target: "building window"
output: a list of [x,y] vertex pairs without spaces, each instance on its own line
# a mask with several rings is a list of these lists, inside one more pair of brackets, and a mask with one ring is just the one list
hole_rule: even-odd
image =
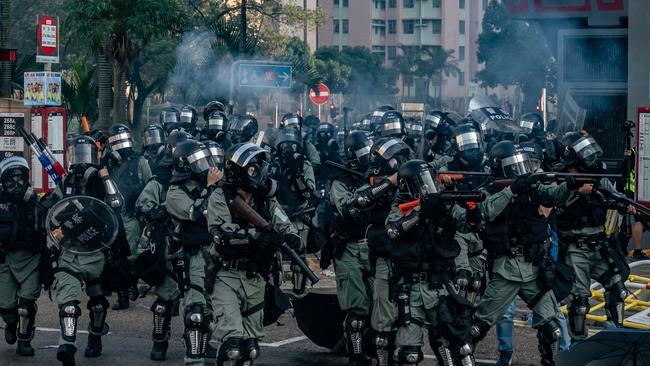
[[397,32],[397,21],[395,20],[388,20],[388,33],[391,34],[396,34]]
[[465,20],[459,20],[459,33],[460,35],[464,35],[465,33]]
[[334,0],[333,2],[333,6],[335,7],[339,7],[340,5],[340,0]]
[[386,7],[386,0],[375,0],[374,3],[374,7],[376,8],[385,9]]
[[349,6],[349,0],[342,0],[343,9],[344,8],[348,8]]
[[458,85],[460,86],[464,86],[465,84],[465,73],[461,71],[458,74]]
[[349,32],[349,20],[345,19],[343,20],[342,21],[342,33],[344,34],[348,34]]
[[465,0],[459,0],[459,9],[464,9],[465,7]]
[[432,2],[433,8],[441,8],[441,0],[433,0]]
[[388,58],[389,60],[393,60],[396,59],[397,55],[397,47],[395,46],[388,46],[387,48],[388,54]]
[[388,3],[388,7],[391,8],[396,8],[397,6],[397,0],[389,0]]
[[372,21],[372,25],[374,32],[374,34],[379,35],[385,36],[386,32],[386,21],[382,19],[373,19]]
[[386,51],[384,46],[372,46],[372,52],[376,54],[383,60],[385,59],[386,55]]
[[440,19],[433,19],[432,22],[432,33],[435,34],[441,34],[442,22]]
[[403,0],[403,7],[406,8],[414,8],[414,0]]
[[465,58],[465,46],[459,46],[458,55],[458,61],[463,61]]
[[403,20],[403,33],[406,34],[414,34],[414,20]]
[[340,33],[339,24],[340,21],[338,20],[333,20],[333,25],[334,33],[336,34]]

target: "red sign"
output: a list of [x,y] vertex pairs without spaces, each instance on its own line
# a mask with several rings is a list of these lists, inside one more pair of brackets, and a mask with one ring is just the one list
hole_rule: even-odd
[[519,17],[536,19],[541,18],[568,17],[581,17],[608,14],[617,15],[626,15],[626,4],[625,0],[564,0],[560,1],[554,0],[508,0],[508,7],[510,11],[514,16]]
[[39,19],[37,33],[37,52],[36,61],[40,63],[59,63],[59,35],[58,18],[54,18],[47,16]]
[[328,102],[330,90],[325,84],[321,83],[319,83],[318,85],[317,83],[318,95],[314,89],[310,89],[309,93],[310,99],[314,104],[318,105],[322,105]]

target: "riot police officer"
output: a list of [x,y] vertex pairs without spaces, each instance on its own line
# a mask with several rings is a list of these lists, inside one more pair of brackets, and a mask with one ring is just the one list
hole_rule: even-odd
[[[591,279],[595,279],[605,287],[605,308],[608,319],[618,327],[623,326],[624,314],[624,300],[628,293],[624,284],[629,273],[629,269],[624,259],[625,255],[619,249],[608,243],[604,235],[604,225],[608,209],[627,209],[623,207],[611,206],[594,189],[594,184],[583,184],[564,205],[558,207],[557,226],[560,243],[566,263],[572,266],[576,276],[573,288],[568,298],[569,320],[569,329],[572,341],[584,340],[588,334],[585,319],[590,307],[589,303]],[[563,137],[561,143],[560,161],[557,166],[558,170],[574,173],[600,173],[603,169],[598,159],[603,152],[594,138],[588,135],[570,132]],[[615,191],[614,184],[606,179],[602,179],[598,185]]]
[[[142,229],[135,215],[135,202],[152,175],[149,162],[134,150],[134,143],[130,129],[122,124],[115,124],[109,128],[109,135],[108,140],[110,148],[106,165],[124,199],[121,215],[123,230],[115,245],[124,245],[129,261],[134,261],[138,254],[137,246]],[[118,298],[111,309],[116,310],[129,308],[129,296],[127,289],[131,286],[132,300],[137,299],[137,290],[135,290],[135,279],[131,279],[124,284],[117,284],[115,289],[118,293]],[[129,271],[130,263],[120,259],[111,264],[117,264],[119,268],[112,268],[118,271]],[[121,286],[129,286],[124,288]]]
[[432,164],[435,170],[442,167],[450,160],[454,153],[453,150],[452,140],[453,136],[452,129],[456,123],[450,114],[440,111],[435,110],[428,113],[425,117],[424,135],[425,139],[423,149],[422,159]]
[[[226,183],[221,187],[217,187],[209,197],[208,214],[209,228],[216,251],[223,264],[217,274],[213,302],[217,319],[216,334],[221,344],[217,356],[217,365],[251,365],[260,355],[259,341],[263,338],[262,310],[264,302],[265,282],[269,277],[270,265],[276,250],[273,241],[278,240],[284,241],[293,248],[299,248],[301,240],[287,215],[272,194],[267,173],[267,152],[253,143],[240,143],[232,146],[226,154]],[[231,202],[236,199],[241,200],[268,222],[267,228],[262,228],[247,220],[241,212],[235,212],[232,208]],[[273,237],[272,233],[277,233],[277,237]]]
[[305,131],[303,131],[303,118],[299,115],[292,113],[287,113],[282,117],[280,125],[280,129],[291,128],[295,129],[303,138],[303,144],[302,148],[307,159],[311,162],[312,166],[319,166],[321,162],[317,149],[314,146],[308,139],[304,139]]
[[165,140],[165,133],[163,127],[159,124],[153,124],[148,126],[145,130],[143,134],[143,157],[148,161],[150,165],[150,169],[153,170],[153,164],[157,157],[158,157],[159,151],[164,144]]
[[182,130],[187,132],[194,136],[197,132],[196,126],[197,126],[198,115],[195,108],[189,105],[184,105],[181,109],[179,114],[180,116],[180,127]]
[[36,301],[40,294],[39,263],[45,244],[44,232],[37,227],[36,214],[37,196],[29,184],[29,168],[25,159],[16,155],[5,159],[0,162],[0,299],[0,315],[5,322],[5,339],[9,345],[18,341],[16,353],[21,356],[34,356],[34,349],[30,344],[34,334],[37,308]]
[[[373,301],[371,320],[371,326],[374,333],[373,340],[376,351],[377,365],[385,366],[391,363],[394,346],[395,330],[397,311],[390,294],[391,267],[390,262],[390,242],[386,237],[383,220],[380,220],[370,227],[367,234],[371,258],[375,260],[374,266]],[[381,219],[389,214],[396,187],[398,169],[410,158],[411,150],[405,142],[396,138],[381,138],[374,143],[371,149],[371,159],[369,172],[372,196],[372,209],[382,213],[377,216]]]
[[166,134],[170,134],[172,131],[180,129],[180,112],[176,108],[172,107],[166,107],[161,110],[159,117],[159,121],[160,125],[162,125],[164,130]]
[[231,139],[232,144],[235,144],[245,142],[249,142],[255,134],[259,131],[259,127],[257,119],[251,115],[238,115],[233,118],[230,123]]
[[[416,365],[423,360],[422,350],[425,326],[429,326],[429,338],[440,364],[452,366],[454,360],[465,365],[474,365],[470,344],[471,340],[462,336],[470,328],[469,305],[463,298],[455,296],[455,289],[449,284],[455,258],[461,251],[454,237],[456,229],[473,220],[480,220],[480,211],[477,206],[471,210],[464,210],[450,201],[445,201],[439,193],[435,181],[435,170],[423,160],[411,160],[401,166],[397,176],[398,189],[392,209],[386,220],[385,231],[394,244],[390,248],[390,259],[394,267],[394,278],[391,292],[397,308],[397,327],[395,361],[398,365]],[[402,208],[403,203],[407,205],[406,209]]]
[[416,156],[422,156],[423,138],[423,125],[421,120],[411,117],[405,120],[406,134],[404,140],[409,146],[416,154]]
[[[279,131],[275,141],[276,145],[272,176],[278,182],[277,199],[283,209],[289,216],[301,238],[301,245],[298,252],[303,257],[306,253],[311,216],[305,212],[315,191],[315,182],[314,171],[310,161],[304,156],[302,137],[296,129],[286,128]],[[306,280],[298,266],[294,264],[292,270],[293,293],[300,296],[305,290]]]
[[[376,137],[381,137],[381,127],[383,115],[388,111],[393,111],[395,110],[392,106],[384,105],[375,109],[370,113],[369,118],[369,122],[368,127],[370,132]],[[365,119],[362,122],[362,129],[365,125]]]
[[403,117],[400,112],[394,111],[387,111],[382,115],[380,123],[376,127],[375,135],[378,137],[392,137],[403,138],[406,133],[406,125]]
[[[338,226],[343,233],[343,240],[334,244],[334,268],[336,273],[337,295],[341,309],[346,312],[344,327],[350,365],[364,365],[368,363],[363,351],[362,335],[368,326],[372,302],[372,274],[370,266],[369,251],[366,238],[366,230],[373,223],[382,222],[384,218],[379,210],[373,210],[372,202],[375,198],[372,187],[365,183],[363,178],[369,167],[372,142],[370,134],[365,131],[352,131],[346,138],[345,149],[347,167],[361,173],[360,175],[342,174],[333,179],[330,195],[330,200],[339,216]],[[386,184],[383,180],[380,184]]]
[[[204,250],[210,243],[206,217],[209,194],[214,189],[221,178],[221,173],[216,167],[210,156],[210,152],[202,143],[192,140],[187,140],[177,144],[173,152],[173,168],[172,177],[166,196],[166,209],[171,219],[174,229],[172,236],[171,260],[179,289],[183,292],[184,302],[184,317],[185,330],[183,336],[186,351],[185,364],[203,364],[210,334],[209,325],[212,316],[206,299],[205,284],[205,263]],[[160,313],[160,324],[163,328],[162,339],[167,335],[169,323],[169,301],[173,296],[174,291],[170,288],[172,295],[163,299],[163,291],[159,291],[160,302],[165,309],[154,309],[154,318]],[[155,338],[161,335],[154,334],[154,342],[161,340]],[[164,347],[165,343],[159,345]]]
[[505,312],[515,297],[519,295],[533,312],[533,328],[537,329],[542,365],[554,365],[554,344],[560,339],[561,331],[556,314],[557,302],[542,268],[546,268],[550,257],[548,252],[549,228],[548,215],[540,213],[540,207],[553,207],[565,204],[571,190],[578,188],[574,180],[570,179],[559,185],[535,184],[530,175],[532,171],[527,154],[517,145],[510,141],[503,141],[495,144],[490,153],[490,162],[493,175],[515,179],[511,186],[490,197],[494,204],[487,208],[485,215],[490,218],[483,229],[483,242],[493,260],[491,277],[475,315],[472,335],[477,341],[483,338],[487,332]]
[[[109,304],[103,293],[101,278],[106,262],[105,247],[112,246],[112,241],[104,241],[103,247],[92,245],[85,251],[74,250],[61,245],[61,251],[56,263],[58,268],[55,274],[56,303],[59,307],[59,314],[61,329],[57,358],[65,366],[75,365],[77,323],[82,310],[78,306],[81,300],[81,291],[83,283],[89,299],[87,306],[90,317],[88,342],[84,357],[98,357],[102,350],[101,336],[108,332],[108,326],[105,321]],[[57,189],[54,193],[44,198],[45,202],[43,207],[52,207],[52,203],[64,198],[83,195],[93,197],[106,202],[115,213],[115,232],[118,228],[117,218],[125,201],[105,167],[100,169],[98,149],[95,140],[88,136],[78,136],[72,142],[68,149],[69,172],[64,179],[61,191]]]
[[209,140],[218,143],[223,149],[227,150],[232,144],[228,136],[229,126],[229,122],[227,116],[221,111],[217,110],[213,110],[207,114],[205,131],[201,135],[201,141],[205,141]]

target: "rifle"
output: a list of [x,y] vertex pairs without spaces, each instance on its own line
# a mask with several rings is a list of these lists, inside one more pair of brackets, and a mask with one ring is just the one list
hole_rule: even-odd
[[[486,196],[483,192],[471,191],[442,191],[444,192],[435,193],[431,195],[437,195],[442,201],[447,203],[464,202],[481,202],[485,200]],[[399,205],[399,209],[404,216],[420,205],[421,201],[422,200],[418,199],[412,201],[406,202]]]
[[33,133],[28,133],[22,126],[17,124],[16,127],[19,133],[28,144],[32,152],[37,156],[39,161],[48,174],[57,185],[61,184],[63,177],[65,174],[65,170],[61,164],[56,159],[45,143],[41,138],[37,138]]
[[598,187],[595,189],[606,197],[612,199],[617,202],[626,204],[627,206],[632,205],[636,210],[639,214],[650,218],[650,208],[647,207],[633,200],[628,198],[623,194],[604,187]]
[[[580,182],[589,183],[603,178],[614,179],[621,178],[621,175],[617,174],[603,174],[581,173],[571,173],[549,172],[542,172],[540,173],[535,173],[530,176],[532,181],[536,183],[559,181],[565,180],[569,177],[573,177],[576,181]],[[491,179],[486,184],[499,188],[510,186],[517,178],[505,178],[503,179]]]
[[229,202],[229,210],[238,217],[252,224],[256,227],[264,232],[272,235],[274,240],[271,241],[277,245],[282,252],[290,257],[293,263],[299,266],[304,275],[309,279],[312,284],[316,284],[319,280],[315,274],[296,252],[296,251],[289,247],[287,243],[283,240],[281,235],[273,229],[269,223],[257,212],[250,207],[239,195]]
[[365,177],[366,176],[362,173],[349,168],[342,164],[340,164],[330,160],[328,160],[324,162],[324,164],[338,169],[345,172],[349,173],[353,175],[361,177]]
[[458,181],[472,176],[489,177],[491,173],[487,172],[462,171],[436,171],[437,180],[442,182],[444,177],[448,177],[450,179],[454,181]]

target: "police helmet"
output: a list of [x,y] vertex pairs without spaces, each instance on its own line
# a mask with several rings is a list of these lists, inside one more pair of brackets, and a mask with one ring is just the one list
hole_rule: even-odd
[[164,144],[165,140],[165,135],[163,127],[159,124],[150,124],[145,130],[143,136],[143,143],[144,147],[156,147]]
[[193,140],[187,140],[177,144],[173,152],[173,158],[172,167],[173,167],[171,183],[179,182],[189,178],[200,178],[207,173],[208,169],[215,166],[210,158],[210,152],[203,143]]
[[118,152],[122,150],[132,149],[134,145],[132,136],[131,131],[126,125],[122,124],[115,124],[109,128],[109,134],[108,141],[110,146],[112,150]]
[[180,111],[180,125],[184,130],[189,131],[193,130],[196,126],[197,121],[198,117],[195,108],[189,105],[184,105]]
[[541,167],[542,162],[544,159],[544,153],[540,145],[536,143],[527,141],[527,142],[520,143],[521,148],[528,154],[530,160],[531,166],[533,172],[538,171]]
[[211,112],[217,111],[221,112],[225,114],[225,105],[219,101],[216,100],[208,102],[204,107],[203,112],[203,118],[205,122],[209,124],[209,120]]
[[576,132],[570,132],[565,134],[561,141],[561,152],[560,161],[566,166],[576,165],[588,168],[595,166],[599,157],[602,155],[603,151],[594,138],[588,134],[583,135]]
[[212,165],[223,171],[225,164],[225,154],[224,150],[221,145],[213,141],[209,140],[204,142],[204,144],[210,153],[209,159],[212,161]]
[[265,181],[268,169],[267,161],[267,151],[253,143],[247,142],[234,144],[226,153],[226,178],[228,182],[247,192],[251,193],[258,189],[262,188]]
[[282,129],[290,127],[295,128],[299,131],[302,131],[303,122],[303,118],[301,116],[294,113],[288,113],[283,116],[281,120],[280,127]]
[[174,130],[180,129],[180,112],[176,108],[172,107],[166,107],[161,110],[160,114],[159,121],[162,126],[167,134],[171,133]]
[[532,173],[533,171],[528,154],[518,145],[511,141],[506,140],[496,143],[492,148],[490,152],[490,162],[493,176],[502,176],[508,178],[515,178],[521,175]]
[[77,166],[84,167],[90,166],[98,168],[100,164],[97,143],[92,137],[84,135],[79,135],[73,139],[73,141],[68,145],[67,152],[67,161],[70,168]]
[[371,148],[371,158],[372,176],[389,176],[397,172],[402,164],[408,160],[411,151],[408,145],[402,140],[398,138],[381,138],[374,142]]
[[411,160],[403,163],[398,172],[398,191],[397,196],[400,201],[406,201],[426,198],[427,195],[437,193],[438,189],[435,182],[436,172],[429,164],[421,160]]
[[351,131],[345,139],[344,148],[346,160],[349,166],[360,172],[365,172],[367,169],[370,162],[370,151],[372,147],[373,141],[370,134],[366,131]]
[[257,133],[259,129],[258,122],[254,116],[250,115],[241,115],[235,117],[232,121],[230,125],[230,130],[232,133],[232,143],[238,143],[247,142]]
[[404,119],[400,113],[396,111],[387,111],[382,117],[379,135],[382,137],[403,137],[406,131]]
[[207,124],[206,127],[208,138],[213,139],[217,139],[221,137],[228,131],[229,127],[229,123],[228,119],[223,111],[215,110],[210,112],[206,121]]

